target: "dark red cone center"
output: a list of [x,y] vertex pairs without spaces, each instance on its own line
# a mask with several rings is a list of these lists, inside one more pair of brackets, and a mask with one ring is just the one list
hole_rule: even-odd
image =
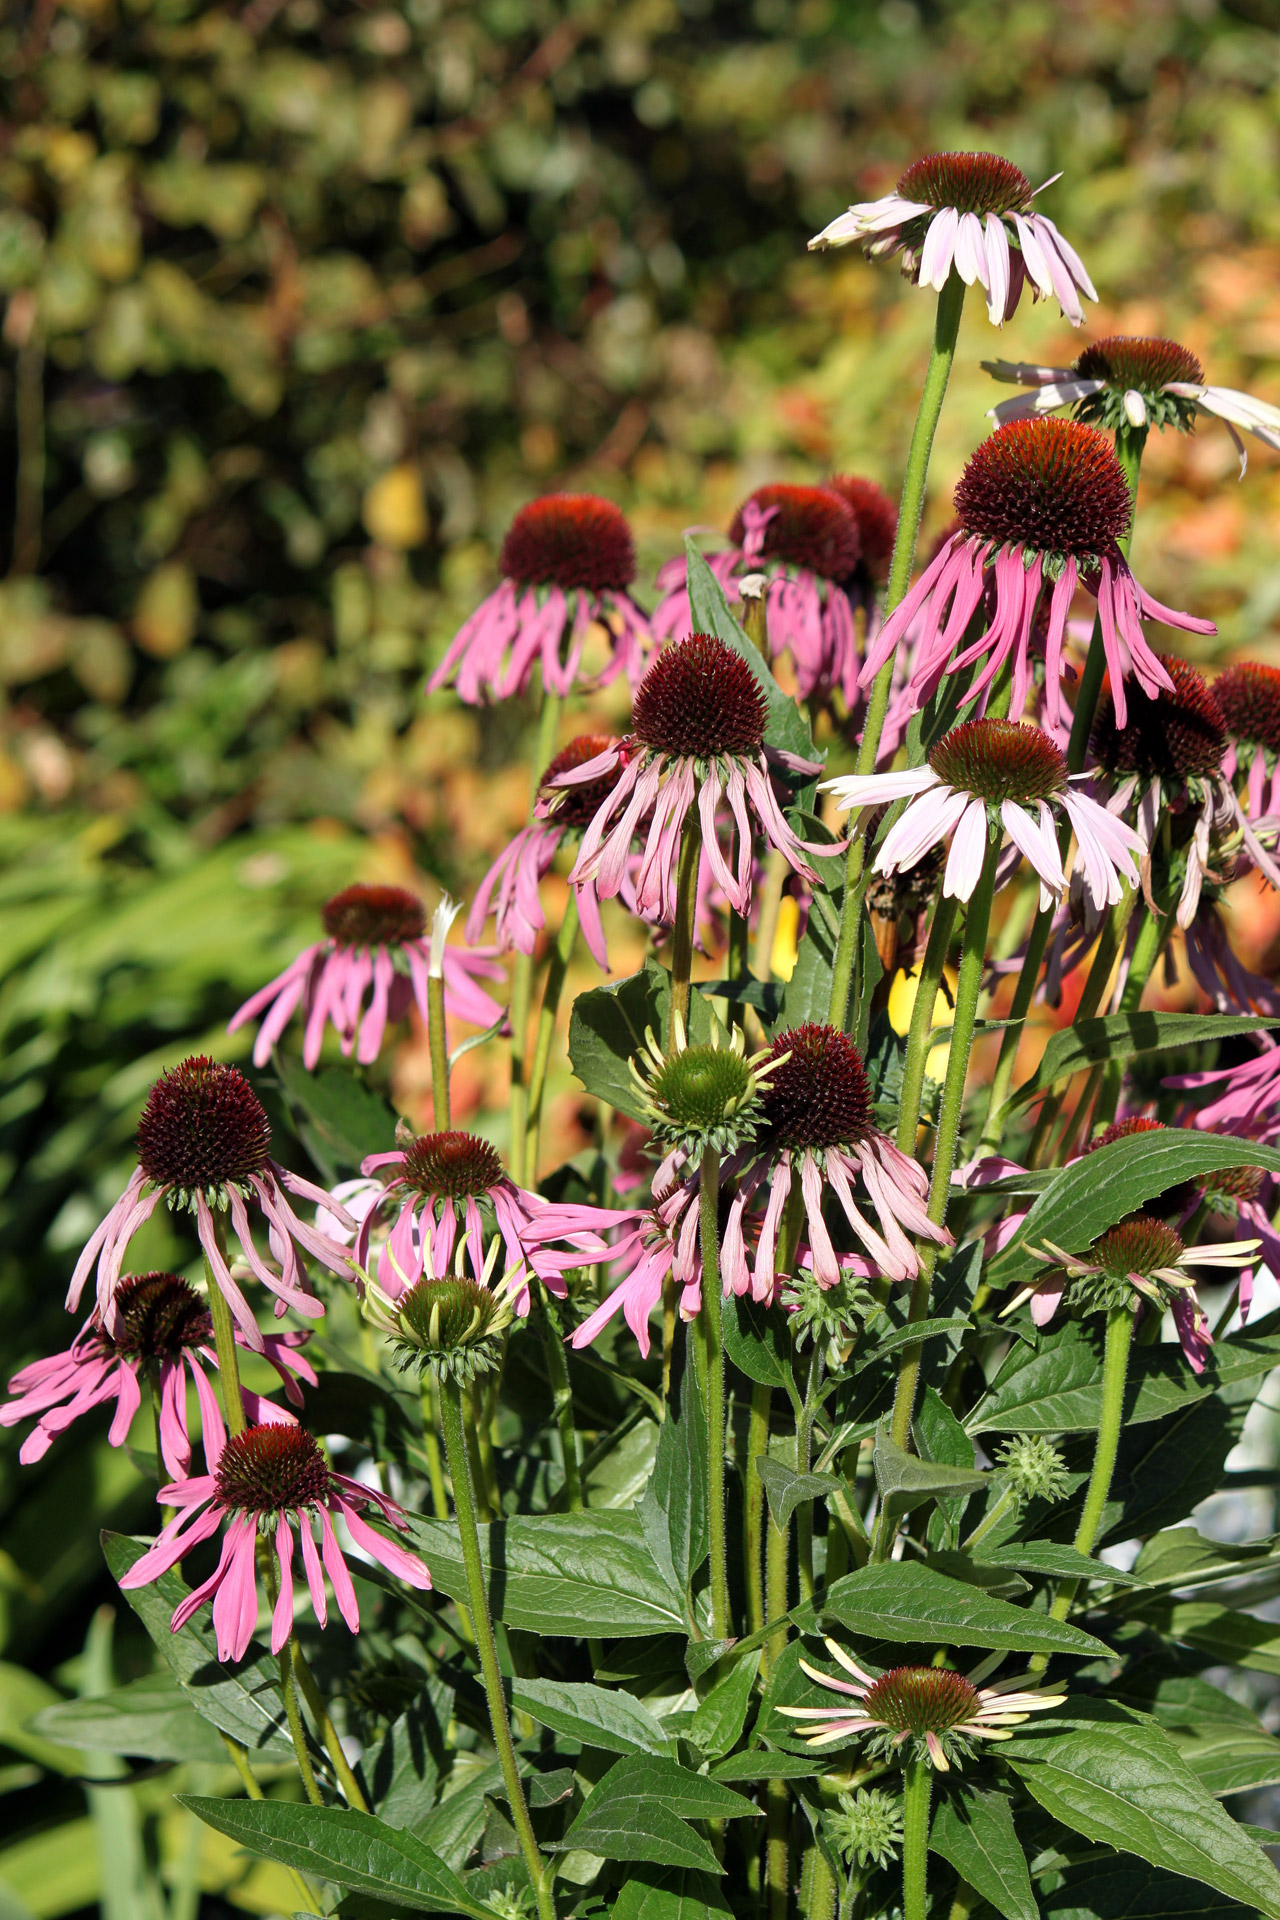
[[162,1076],[152,1089],[137,1128],[136,1147],[140,1167],[152,1182],[188,1193],[200,1191],[208,1195],[228,1184],[243,1184],[250,1175],[263,1172],[272,1142],[267,1114],[246,1079],[235,1067],[203,1056],[192,1056]]

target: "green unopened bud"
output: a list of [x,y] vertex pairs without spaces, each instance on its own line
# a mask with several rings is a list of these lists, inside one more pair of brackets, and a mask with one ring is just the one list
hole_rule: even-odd
[[710,1147],[725,1155],[754,1140],[763,1087],[781,1061],[769,1061],[765,1050],[747,1059],[742,1031],[735,1031],[726,1047],[718,1027],[710,1043],[685,1044],[683,1026],[677,1026],[675,1050],[664,1055],[650,1029],[642,1054],[629,1065],[648,1125],[660,1141],[696,1157]]
[[847,1860],[855,1860],[861,1868],[873,1863],[878,1867],[888,1866],[898,1858],[902,1835],[901,1803],[899,1799],[879,1789],[872,1788],[839,1795],[839,1811],[828,1813],[826,1820],[827,1833],[832,1843]]
[[857,1278],[845,1274],[833,1287],[823,1287],[812,1272],[802,1272],[789,1282],[782,1296],[782,1303],[793,1315],[792,1323],[796,1347],[800,1350],[809,1339],[817,1346],[825,1341],[827,1363],[832,1369],[843,1364],[865,1321],[881,1309],[867,1286]]
[[401,1367],[433,1365],[461,1385],[498,1365],[501,1348],[500,1336],[513,1317],[506,1293],[493,1291],[469,1278],[454,1276],[442,1279],[424,1278],[395,1303],[392,1333]]
[[1056,1446],[1042,1435],[1019,1435],[1005,1443],[997,1453],[996,1462],[1021,1506],[1034,1498],[1057,1503],[1070,1489],[1070,1475]]

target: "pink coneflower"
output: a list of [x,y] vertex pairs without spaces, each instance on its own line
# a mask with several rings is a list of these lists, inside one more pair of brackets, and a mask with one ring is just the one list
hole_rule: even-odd
[[[579,835],[590,823],[616,783],[612,774],[568,790],[556,790],[559,776],[618,748],[619,742],[607,734],[580,734],[551,760],[541,783],[533,823],[518,832],[490,867],[477,889],[466,923],[466,938],[473,945],[479,942],[487,915],[494,912],[497,949],[533,955],[546,918],[539,897],[539,884],[552,865],[562,841],[570,834]],[[575,888],[583,937],[597,964],[607,972],[609,963],[597,892],[591,880]],[[621,890],[625,899],[629,888],[625,875]]]
[[1249,820],[1222,766],[1228,745],[1225,718],[1215,692],[1192,666],[1170,655],[1160,661],[1172,683],[1168,692],[1154,698],[1139,687],[1131,689],[1126,718],[1122,722],[1109,683],[1104,683],[1089,746],[1097,763],[1137,801],[1137,819],[1147,845],[1153,847],[1162,812],[1171,819],[1175,851],[1184,864],[1176,921],[1185,930],[1197,914],[1204,880],[1221,881],[1224,876],[1213,867],[1216,845],[1237,832],[1250,859],[1274,886],[1280,887],[1280,873]]
[[604,1257],[619,1275],[618,1282],[599,1306],[574,1330],[570,1341],[575,1350],[593,1343],[620,1310],[644,1357],[650,1352],[649,1322],[669,1278],[679,1291],[678,1310],[683,1321],[693,1321],[702,1308],[702,1282],[697,1195],[698,1182],[695,1174],[667,1191],[651,1208],[621,1213],[615,1217],[623,1231]]
[[1245,1135],[1271,1141],[1280,1131],[1280,1047],[1271,1041],[1255,1056],[1237,1064],[1169,1077],[1161,1083],[1170,1089],[1195,1091],[1212,1086],[1221,1087],[1217,1097],[1194,1112],[1194,1125],[1206,1131]]
[[[919,1273],[919,1257],[908,1234],[949,1246],[953,1236],[930,1220],[926,1209],[929,1181],[923,1169],[874,1126],[871,1089],[856,1045],[836,1027],[807,1023],[777,1035],[770,1052],[769,1080],[763,1091],[759,1142],[744,1156],[748,1162],[729,1210],[721,1253],[725,1280],[739,1292],[747,1291],[748,1260],[743,1230],[744,1209],[763,1187],[769,1194],[749,1275],[753,1297],[768,1301],[774,1294],[776,1241],[794,1178],[799,1177],[812,1270],[821,1286],[835,1285],[843,1270],[823,1216],[824,1197],[833,1194],[850,1228],[888,1279],[907,1280]],[[880,1231],[868,1219],[853,1190],[860,1176]]]
[[[1043,596],[1048,606],[1044,641],[1046,714],[1056,727],[1063,723],[1060,685],[1066,620],[1078,585],[1097,595],[1104,651],[1123,724],[1126,673],[1151,695],[1172,689],[1167,673],[1144,639],[1142,620],[1151,619],[1198,633],[1215,633],[1214,623],[1162,606],[1139,584],[1117,546],[1131,526],[1132,508],[1126,477],[1107,437],[1096,429],[1053,418],[1000,426],[971,456],[954,495],[959,527],[881,628],[862,669],[861,682],[866,687],[917,622],[917,654],[908,692],[919,709],[946,675],[986,661],[963,696],[962,705],[984,697],[1007,661],[1012,671],[1010,714],[1021,716],[1031,681],[1031,644]],[[966,645],[969,623],[982,608],[982,633]]]
[[993,1663],[985,1661],[973,1680],[943,1667],[897,1667],[877,1677],[861,1668],[833,1639],[824,1640],[829,1653],[854,1680],[853,1685],[800,1660],[801,1669],[820,1686],[850,1698],[848,1707],[799,1708],[784,1706],[777,1710],[795,1720],[816,1723],[805,1733],[809,1746],[817,1748],[863,1733],[875,1736],[871,1752],[876,1755],[900,1755],[903,1760],[926,1759],[939,1771],[950,1771],[951,1762],[970,1755],[972,1739],[1005,1740],[1032,1713],[1062,1705],[1066,1694],[1022,1688],[1018,1677],[986,1687],[975,1682]]
[[[737,509],[729,529],[730,545],[708,561],[730,600],[740,599],[737,577],[762,572],[767,574],[766,615],[769,650],[772,655],[790,654],[801,698],[826,698],[837,685],[853,698],[858,668],[857,638],[852,605],[844,584],[856,575],[863,551],[858,519],[849,502],[833,488],[770,483],[758,489]],[[693,624],[686,582],[686,560],[677,556],[660,570],[657,583],[664,595],[652,619],[656,637],[687,636]]]
[[1257,662],[1247,661],[1233,664],[1212,682],[1212,692],[1223,715],[1228,741],[1222,764],[1228,779],[1242,778],[1245,803],[1251,821],[1280,812],[1280,669]]
[[1169,1305],[1184,1353],[1194,1372],[1202,1372],[1213,1337],[1195,1291],[1196,1269],[1205,1266],[1248,1267],[1261,1244],[1257,1239],[1188,1248],[1172,1225],[1144,1214],[1130,1217],[1101,1236],[1084,1256],[1073,1255],[1047,1241],[1043,1255],[1057,1263],[1043,1278],[1020,1290],[1002,1310],[1002,1318],[1027,1301],[1036,1326],[1050,1322],[1068,1291],[1080,1295],[1084,1309],[1109,1310],[1128,1303],[1137,1309],[1139,1295],[1162,1312]]
[[[68,1288],[67,1307],[75,1310],[89,1274],[96,1264],[96,1298],[102,1325],[116,1335],[121,1271],[130,1241],[163,1198],[171,1209],[193,1212],[204,1257],[249,1347],[263,1353],[265,1340],[224,1256],[217,1214],[228,1214],[242,1254],[254,1276],[276,1296],[278,1315],[290,1307],[311,1318],[323,1315],[323,1305],[313,1294],[297,1250],[306,1250],[337,1275],[349,1275],[350,1262],[342,1247],[296,1216],[285,1194],[336,1208],[324,1190],[275,1162],[270,1155],[270,1128],[266,1113],[246,1080],[232,1065],[194,1055],[162,1075],[149,1094],[136,1134],[138,1165],[124,1191],[81,1253]],[[268,1225],[271,1250],[280,1263],[279,1274],[266,1264],[255,1243],[247,1204],[254,1201]]]
[[1034,197],[1053,181],[1033,190],[1025,174],[1001,157],[987,152],[952,152],[928,155],[912,163],[900,177],[893,193],[875,201],[852,205],[809,242],[811,250],[859,242],[870,259],[887,259],[901,252],[905,277],[941,292],[954,268],[966,285],[981,284],[986,293],[989,319],[999,326],[1015,312],[1024,285],[1031,285],[1033,298],[1054,297],[1073,326],[1084,321],[1079,292],[1096,301],[1098,296],[1080,259],[1049,218],[1033,209]]
[[1062,752],[1040,728],[983,718],[960,724],[933,747],[924,766],[885,774],[839,778],[823,783],[845,810],[910,798],[912,802],[884,838],[874,864],[876,872],[887,874],[912,867],[950,837],[950,846],[942,886],[944,895],[968,901],[978,883],[992,832],[1006,834],[1040,879],[1042,907],[1066,889],[1066,878],[1059,854],[1052,808],[1061,807],[1073,829],[1085,887],[1097,905],[1110,905],[1122,898],[1121,877],[1136,886],[1139,875],[1132,854],[1145,852],[1145,843],[1135,831],[1071,784]]
[[[228,1522],[220,1559],[214,1573],[179,1604],[170,1621],[175,1634],[210,1600],[220,1662],[243,1660],[258,1620],[257,1554],[259,1545],[276,1560],[277,1594],[272,1616],[270,1648],[278,1654],[289,1639],[294,1620],[293,1527],[297,1528],[306,1580],[317,1622],[327,1625],[326,1573],[345,1623],[355,1633],[361,1619],[354,1587],[333,1526],[333,1516],[342,1517],[355,1544],[390,1572],[417,1590],[431,1589],[431,1576],[423,1563],[367,1524],[360,1510],[372,1506],[394,1529],[407,1531],[407,1515],[388,1497],[330,1468],[314,1436],[298,1426],[250,1426],[218,1446],[203,1439],[208,1472],[182,1479],[160,1489],[158,1500],[179,1510],[150,1548],[119,1581],[130,1592],[157,1579]],[[313,1529],[318,1522],[321,1538],[318,1552]]]
[[590,1207],[559,1207],[549,1227],[548,1201],[517,1186],[504,1171],[494,1146],[476,1135],[454,1130],[418,1137],[401,1150],[369,1156],[362,1164],[362,1174],[373,1175],[391,1169],[381,1200],[364,1215],[354,1249],[356,1262],[367,1267],[370,1233],[382,1214],[394,1208],[396,1218],[377,1262],[376,1278],[383,1292],[393,1303],[425,1274],[442,1279],[454,1271],[487,1286],[501,1245],[504,1281],[517,1314],[528,1314],[530,1277],[536,1275],[555,1294],[566,1292],[563,1273],[606,1257],[609,1249],[596,1230],[597,1219],[618,1217]]
[[[647,816],[651,820],[635,882],[637,905],[644,918],[675,921],[678,854],[687,814],[697,804],[704,852],[714,878],[735,910],[745,913],[750,905],[754,838],[758,830],[805,879],[817,879],[804,855],[828,857],[842,848],[801,842],[787,823],[772,789],[775,768],[792,777],[811,778],[821,766],[765,746],[766,698],[744,659],[721,639],[698,634],[658,654],[635,695],[631,736],[550,784],[563,792],[611,776],[613,784],[586,830],[569,880],[576,887],[591,879],[602,898],[620,893],[635,830]],[[730,869],[716,836],[716,814],[726,801],[738,831],[736,871]]]
[[[185,1367],[197,1391],[204,1430],[221,1430],[221,1413],[203,1366],[217,1364],[208,1309],[203,1298],[183,1278],[163,1271],[123,1277],[116,1292],[116,1332],[108,1333],[96,1308],[67,1351],[30,1363],[11,1378],[8,1391],[16,1397],[0,1407],[0,1426],[10,1427],[32,1417],[37,1424],[21,1445],[19,1460],[28,1465],[44,1457],[56,1436],[93,1408],[115,1402],[115,1411],[108,1437],[111,1446],[123,1445],[141,1401],[141,1385],[146,1380],[157,1394],[159,1442],[164,1465],[173,1477],[187,1472],[191,1459]],[[315,1371],[296,1349],[309,1336],[295,1333],[264,1337],[261,1351],[279,1375],[290,1401],[302,1405],[298,1378],[315,1385]],[[292,1421],[294,1416],[242,1388],[249,1419]]]
[[634,684],[640,674],[649,634],[647,616],[627,591],[637,572],[634,545],[626,518],[613,504],[589,494],[547,494],[517,512],[505,537],[499,563],[504,581],[463,624],[427,685],[431,693],[455,678],[458,697],[472,706],[518,694],[527,689],[534,666],[540,663],[545,690],[564,696],[577,682],[588,631],[594,624],[607,633],[612,655],[595,684],[607,684],[624,671]]
[[428,984],[433,944],[438,946],[447,1013],[482,1028],[501,1022],[504,1011],[478,983],[480,978],[503,979],[503,970],[490,949],[466,950],[444,944],[453,909],[446,901],[433,919],[433,940],[425,939],[426,917],[422,902],[413,893],[397,887],[355,884],[331,898],[322,909],[326,938],[304,950],[282,973],[251,997],[228,1022],[228,1033],[264,1014],[252,1051],[255,1065],[262,1067],[299,1006],[306,1019],[302,1058],[309,1071],[318,1063],[326,1023],[339,1035],[342,1053],[368,1065],[378,1058],[388,1024],[401,1020],[415,1003],[425,1023],[428,1019]]
[[1032,392],[998,404],[989,411],[999,424],[1072,406],[1077,418],[1112,430],[1152,428],[1192,431],[1197,414],[1218,418],[1225,424],[1239,453],[1241,479],[1247,467],[1247,454],[1237,428],[1243,428],[1271,448],[1280,450],[1280,408],[1235,389],[1205,385],[1202,365],[1194,354],[1174,341],[1157,337],[1109,336],[1088,346],[1067,369],[1000,360],[981,363],[995,379],[1028,387]]

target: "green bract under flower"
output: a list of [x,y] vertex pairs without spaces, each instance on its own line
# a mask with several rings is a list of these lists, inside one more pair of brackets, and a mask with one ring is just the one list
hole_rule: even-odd
[[1166,337],[1107,336],[1084,349],[1071,366],[1071,377],[1082,380],[1103,380],[1108,384],[1101,391],[1081,398],[1075,405],[1076,418],[1112,432],[1133,427],[1133,417],[1126,405],[1126,397],[1135,393],[1141,398],[1146,426],[1162,430],[1172,428],[1189,433],[1195,424],[1196,409],[1193,399],[1163,391],[1167,383],[1204,384],[1204,369],[1194,353]]
[[755,1138],[762,1091],[777,1064],[766,1049],[748,1059],[742,1030],[736,1030],[726,1046],[718,1029],[711,1042],[685,1046],[683,1024],[679,1024],[674,1052],[664,1055],[651,1029],[646,1035],[645,1051],[629,1065],[646,1119],[657,1139],[696,1158],[709,1148],[723,1154],[732,1153]]
[[1035,1498],[1051,1503],[1061,1500],[1070,1489],[1071,1479],[1057,1447],[1045,1436],[1033,1434],[1015,1436],[1003,1444],[997,1452],[996,1462],[1021,1507]]
[[513,1317],[507,1297],[467,1277],[453,1276],[441,1279],[426,1278],[416,1283],[394,1305],[392,1334],[401,1366],[433,1364],[442,1372],[462,1384],[495,1367],[501,1355],[501,1335]]

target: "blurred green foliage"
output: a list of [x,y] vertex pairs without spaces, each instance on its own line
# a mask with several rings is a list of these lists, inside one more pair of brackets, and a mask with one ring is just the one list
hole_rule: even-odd
[[[361,830],[395,838],[410,863],[464,889],[479,860],[449,826],[454,787],[519,756],[523,712],[465,726],[450,695],[424,699],[424,669],[490,581],[508,515],[530,493],[565,484],[610,494],[634,515],[645,591],[687,521],[723,525],[738,496],[763,479],[856,467],[896,487],[930,313],[894,276],[849,256],[806,257],[804,240],[850,200],[883,190],[918,150],[958,145],[998,147],[1037,181],[1063,171],[1048,203],[1104,290],[1100,325],[1183,333],[1219,380],[1275,395],[1280,216],[1280,37],[1270,1],[760,0],[369,0],[11,0],[0,27],[0,1079],[0,1341],[13,1364],[67,1340],[61,1297],[78,1247],[122,1184],[140,1098],[160,1067],[198,1045],[221,1050],[231,1009],[314,935],[314,905],[359,870]],[[12,1444],[0,1454],[0,1650],[65,1684],[103,1575],[95,1529],[145,1518],[132,1468],[98,1441],[20,1471]],[[1218,486],[1234,463],[1225,435],[1152,451],[1141,532],[1155,580],[1213,605],[1230,640],[1257,644],[1280,605],[1280,489],[1263,461],[1245,509]],[[69,1767],[20,1731],[49,1689],[17,1665],[0,1671],[0,1792],[12,1793],[0,1872],[16,1916],[70,1913],[97,1897],[89,1832],[40,1824],[83,1809],[79,1787],[49,1788]],[[975,364],[994,340],[972,313],[939,446],[934,518],[994,396]],[[1073,350],[1055,313],[1024,308],[998,350],[1038,359]],[[147,1250],[157,1262],[191,1257],[158,1221]],[[230,1852],[201,1867],[205,1887],[233,1887]],[[274,1894],[252,1879],[229,1897],[261,1910]]]

